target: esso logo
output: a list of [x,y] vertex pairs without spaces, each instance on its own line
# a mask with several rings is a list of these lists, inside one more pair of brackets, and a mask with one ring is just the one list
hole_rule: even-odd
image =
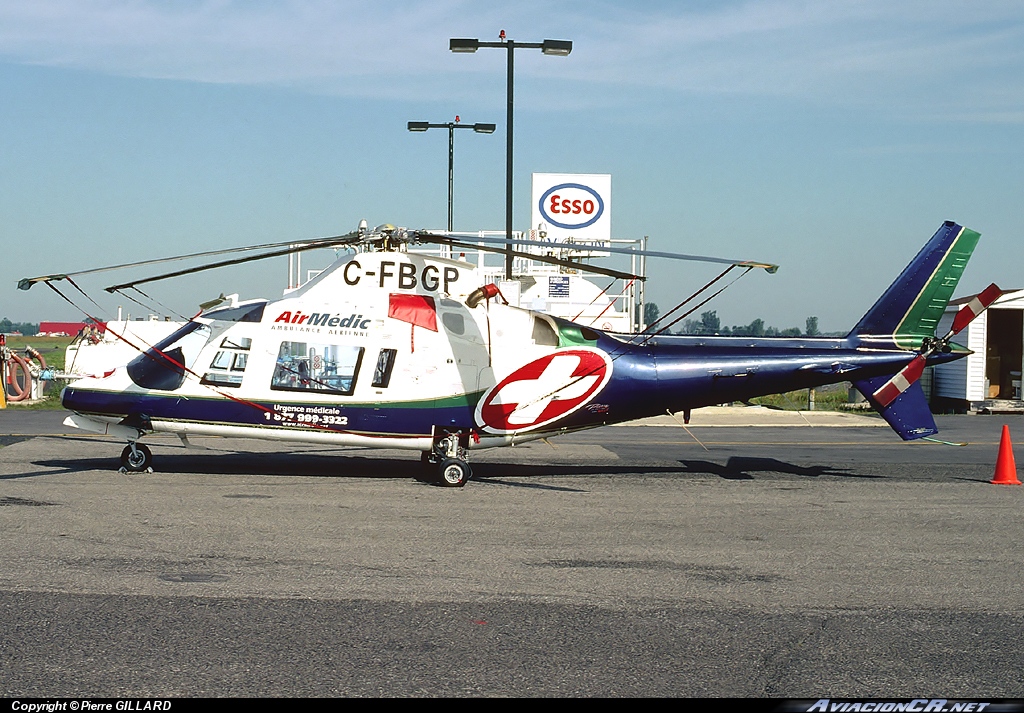
[[581,229],[594,224],[604,212],[604,201],[595,189],[576,183],[563,183],[547,190],[541,197],[539,203],[539,210],[545,221],[554,226],[564,229]]
[[476,421],[487,433],[504,434],[534,430],[552,423],[580,409],[604,388],[612,374],[612,361],[605,352],[592,348],[581,347],[560,350],[540,358],[516,370],[486,392],[476,408]]

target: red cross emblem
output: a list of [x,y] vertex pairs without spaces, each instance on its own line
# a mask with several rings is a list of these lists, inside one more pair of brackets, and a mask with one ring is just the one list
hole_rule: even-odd
[[516,370],[485,393],[476,410],[476,421],[489,433],[509,433],[533,430],[558,420],[581,408],[607,384],[612,372],[612,362],[605,353],[596,349],[580,347],[560,350],[540,358]]

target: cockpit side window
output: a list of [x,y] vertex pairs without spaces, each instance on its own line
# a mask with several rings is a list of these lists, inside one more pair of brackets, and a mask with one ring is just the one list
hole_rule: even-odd
[[244,372],[247,364],[248,352],[251,346],[252,338],[243,338],[225,337],[220,344],[221,349],[217,351],[207,371],[201,379],[201,383],[211,385],[230,387],[236,387],[241,386]]
[[252,339],[247,337],[236,337],[226,336],[222,341],[221,345],[222,347],[247,351],[251,349]]

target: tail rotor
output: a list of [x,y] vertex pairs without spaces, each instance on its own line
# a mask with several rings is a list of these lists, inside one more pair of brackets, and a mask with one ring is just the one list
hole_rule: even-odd
[[961,307],[954,318],[952,326],[948,333],[941,338],[925,338],[918,355],[908,364],[878,389],[871,394],[871,398],[883,409],[887,408],[890,404],[921,377],[928,358],[934,354],[949,351],[950,341],[1002,295],[1001,290],[994,282],[969,302]]

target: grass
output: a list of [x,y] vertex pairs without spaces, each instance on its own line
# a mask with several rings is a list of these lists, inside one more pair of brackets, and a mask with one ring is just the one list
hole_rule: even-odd
[[48,368],[64,369],[65,350],[74,337],[47,337],[7,336],[6,341],[9,348],[20,356],[24,356],[25,347],[31,346],[40,352],[46,360]]
[[[847,410],[849,382],[841,382],[841,383],[815,388],[815,397],[814,410],[825,411],[836,411]],[[808,409],[808,389],[803,389],[780,394],[770,395],[751,399],[750,403],[767,407],[793,411]]]

